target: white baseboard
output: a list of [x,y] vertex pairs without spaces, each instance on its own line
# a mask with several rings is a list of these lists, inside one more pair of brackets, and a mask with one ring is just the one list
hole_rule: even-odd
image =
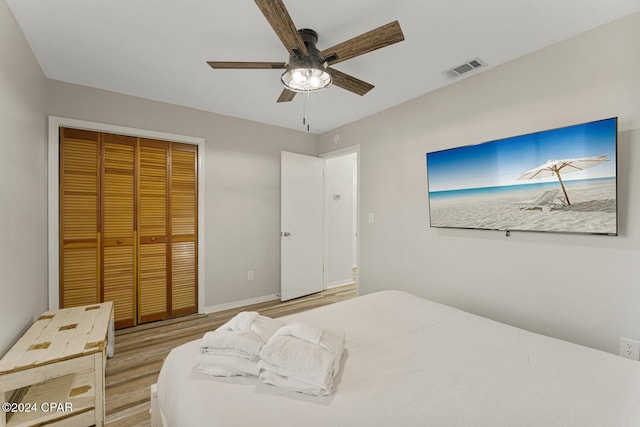
[[354,283],[354,280],[352,279],[348,279],[350,280],[345,280],[329,283],[326,285],[326,289],[328,289]]
[[243,300],[220,304],[212,306],[205,307],[204,312],[207,314],[226,310],[259,303],[276,300],[280,298],[280,294],[274,294]]

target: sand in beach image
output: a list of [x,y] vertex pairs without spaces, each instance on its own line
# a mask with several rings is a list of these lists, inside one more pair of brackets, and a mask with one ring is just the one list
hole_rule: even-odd
[[[427,154],[427,169],[429,192],[430,226],[435,227],[607,234],[617,235],[616,146],[616,119],[609,119],[575,126]],[[562,159],[541,161],[545,157],[549,159]]]
[[532,203],[548,190],[520,188],[493,194],[470,195],[430,200],[431,224],[435,227],[474,228],[483,229],[541,231],[616,234],[616,191],[615,180],[595,180],[595,182],[568,182],[567,191],[571,193],[572,204],[568,205],[564,202],[560,190],[556,189],[557,197],[545,203]]

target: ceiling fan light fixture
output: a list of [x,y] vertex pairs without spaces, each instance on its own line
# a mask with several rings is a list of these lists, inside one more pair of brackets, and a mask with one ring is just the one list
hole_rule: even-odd
[[295,57],[291,59],[286,71],[282,74],[281,79],[284,86],[288,89],[297,92],[315,92],[323,89],[329,86],[332,81],[331,75],[326,70],[326,63],[323,64],[318,61],[311,61]]

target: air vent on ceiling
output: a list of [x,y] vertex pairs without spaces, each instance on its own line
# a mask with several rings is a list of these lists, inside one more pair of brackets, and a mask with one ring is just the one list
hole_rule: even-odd
[[465,74],[478,69],[486,67],[486,63],[482,60],[477,57],[471,60],[446,71],[444,73],[448,78],[453,79],[457,78]]

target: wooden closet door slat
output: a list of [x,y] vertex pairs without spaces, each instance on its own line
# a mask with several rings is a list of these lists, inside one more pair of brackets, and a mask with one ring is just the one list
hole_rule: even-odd
[[100,303],[99,265],[100,261],[99,238],[99,177],[99,134],[95,132],[60,128],[60,221],[59,228],[60,244],[60,298],[59,303],[61,308]]
[[138,177],[139,193],[139,213],[138,220],[139,248],[138,273],[138,322],[142,323],[162,319],[168,317],[167,283],[168,265],[167,261],[168,231],[167,221],[168,187],[167,157],[169,144],[165,142],[144,139],[140,139],[139,146],[139,172]]
[[167,318],[167,249],[165,243],[157,244],[140,244],[139,294],[139,323],[143,323],[151,321]]
[[135,237],[136,218],[135,211],[135,158],[136,138],[104,133],[102,137],[102,242],[102,301],[113,301],[115,322],[117,328],[136,325],[136,313],[135,250],[136,246]]
[[197,292],[196,261],[196,246],[195,242],[172,242],[172,293],[171,316],[178,316],[197,312]]
[[104,264],[103,271],[104,288],[103,293],[103,300],[114,302],[114,316],[116,329],[135,325],[135,292],[134,255],[134,244],[122,247],[105,246],[103,250],[103,260]]
[[97,274],[98,252],[97,244],[94,242],[84,248],[63,248],[63,262],[61,288],[61,299],[60,304],[61,308],[66,308],[99,303],[99,294]]
[[171,316],[178,316],[197,312],[197,168],[197,147],[192,145],[172,143],[171,148],[170,207],[171,239]]

